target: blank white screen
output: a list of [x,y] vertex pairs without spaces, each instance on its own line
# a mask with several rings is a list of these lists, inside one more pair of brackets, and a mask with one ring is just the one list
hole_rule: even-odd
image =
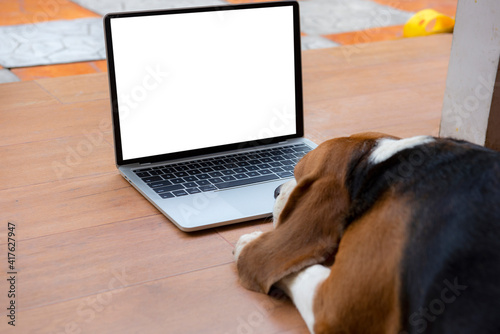
[[251,9],[162,15],[111,19],[111,24],[122,148],[124,160],[268,138],[296,134],[293,16],[292,6]]

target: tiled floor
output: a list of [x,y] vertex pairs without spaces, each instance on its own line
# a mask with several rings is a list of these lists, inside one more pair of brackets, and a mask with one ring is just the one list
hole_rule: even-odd
[[[68,0],[0,0],[0,83],[5,82],[90,73],[105,72],[106,68],[101,16],[108,12],[193,6],[234,3],[257,2],[253,0]],[[427,8],[432,8],[450,16],[454,16],[458,0],[299,0],[301,11],[302,49],[330,47],[340,45],[363,43],[401,38],[404,23],[417,11]]]

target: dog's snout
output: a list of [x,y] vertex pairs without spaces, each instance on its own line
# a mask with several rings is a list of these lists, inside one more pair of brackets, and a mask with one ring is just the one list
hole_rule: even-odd
[[281,191],[281,186],[282,188],[283,184],[279,186],[275,189],[274,194],[274,198],[276,199],[279,195]]

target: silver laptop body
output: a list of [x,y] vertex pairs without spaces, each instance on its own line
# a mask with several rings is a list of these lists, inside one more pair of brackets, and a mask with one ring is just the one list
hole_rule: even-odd
[[298,4],[293,1],[108,14],[104,18],[116,161],[120,174],[182,231],[193,231],[271,216],[274,200],[274,190],[293,176],[293,165],[316,144],[304,138],[299,15]]

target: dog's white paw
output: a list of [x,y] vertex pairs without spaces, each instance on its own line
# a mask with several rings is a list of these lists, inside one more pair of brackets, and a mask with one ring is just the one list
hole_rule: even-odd
[[249,234],[242,235],[237,242],[234,250],[233,253],[235,261],[238,261],[239,256],[244,247],[254,240],[258,238],[263,232],[261,231],[256,231]]

